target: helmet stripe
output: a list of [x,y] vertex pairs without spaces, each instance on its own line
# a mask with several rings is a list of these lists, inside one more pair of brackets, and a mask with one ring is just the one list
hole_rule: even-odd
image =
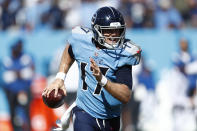
[[115,15],[113,9],[110,7],[108,7],[112,12],[115,18]]

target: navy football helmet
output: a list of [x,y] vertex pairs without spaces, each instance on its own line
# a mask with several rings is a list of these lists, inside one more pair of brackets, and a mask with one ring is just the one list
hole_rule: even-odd
[[[118,47],[122,45],[124,42],[125,36],[125,32],[126,28],[124,19],[121,13],[113,7],[101,7],[103,8],[99,8],[93,16],[92,18],[92,22],[91,24],[94,35],[93,37],[98,43],[99,44],[109,49],[113,49]],[[119,36],[104,36],[103,33],[107,31],[108,32],[116,32],[118,31]],[[113,41],[111,44],[106,42],[106,39],[109,39]]]

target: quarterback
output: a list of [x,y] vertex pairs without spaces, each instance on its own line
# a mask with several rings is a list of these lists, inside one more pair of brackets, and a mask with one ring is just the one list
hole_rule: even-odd
[[76,27],[72,30],[72,34],[69,39],[66,47],[63,53],[59,69],[59,71],[56,76],[56,79],[43,91],[43,95],[48,96],[51,91],[55,89],[57,95],[57,89],[62,89],[66,95],[66,82],[64,88],[64,80],[69,69],[75,60],[77,62],[79,70],[79,79],[77,95],[76,102],[76,106],[72,110],[74,131],[119,131],[120,125],[120,119],[121,105],[128,102],[130,100],[132,88],[132,66],[136,65],[140,62],[141,51],[140,47],[135,44],[130,40],[125,38],[126,25],[122,15],[119,11],[112,7],[103,7],[98,9],[95,13],[92,18],[91,29],[83,27]]

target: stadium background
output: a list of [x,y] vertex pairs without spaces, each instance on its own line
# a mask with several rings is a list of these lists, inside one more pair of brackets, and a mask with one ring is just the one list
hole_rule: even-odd
[[[4,66],[4,59],[11,54],[11,47],[16,44],[20,38],[24,44],[24,52],[31,56],[35,65],[35,74],[32,78],[31,89],[36,82],[50,80],[57,70],[58,62],[53,67],[54,59],[60,59],[60,52],[57,57],[57,51],[62,51],[73,27],[80,25],[90,27],[91,17],[97,8],[107,5],[117,7],[123,14],[127,23],[127,31],[126,36],[137,44],[141,46],[142,50],[143,62],[150,72],[153,78],[153,87],[145,87],[149,85],[145,83],[140,83],[138,76],[141,70],[136,68],[137,74],[134,70],[134,95],[135,100],[124,106],[124,110],[125,114],[130,114],[130,119],[123,114],[123,119],[122,130],[129,131],[141,130],[150,131],[158,130],[175,131],[196,131],[197,107],[197,99],[194,95],[194,104],[191,111],[185,110],[179,110],[173,114],[171,109],[172,103],[172,99],[167,99],[163,100],[163,97],[167,97],[171,90],[165,90],[165,93],[161,94],[160,82],[169,83],[168,79],[162,80],[166,73],[172,70],[177,66],[174,60],[174,55],[180,52],[179,41],[183,39],[188,41],[191,54],[197,57],[197,0],[71,0],[0,0],[0,42],[1,84],[0,93],[2,98],[0,100],[0,129],[13,130],[39,130],[39,128],[33,129],[32,124],[25,128],[19,125],[15,129],[11,124],[10,110],[6,94],[6,86],[3,76],[5,71]],[[180,112],[186,114],[184,119],[188,119],[188,123],[178,117]],[[167,101],[167,105],[161,106],[162,100]],[[62,115],[62,113],[56,114],[54,120]],[[163,118],[162,113],[166,114],[170,118]],[[181,107],[190,108],[188,105],[181,104]],[[161,110],[161,112],[156,114],[152,113],[156,110]],[[59,112],[63,112],[66,107],[61,107]],[[148,108],[146,104],[151,104],[152,108]],[[173,95],[175,100],[177,95],[175,92]],[[144,112],[150,115],[148,116],[144,115]],[[49,116],[45,119],[52,119]],[[186,94],[186,98],[191,99]],[[177,78],[168,78],[172,80]],[[174,83],[173,86],[179,86]],[[48,126],[54,126],[52,123]],[[136,109],[132,108],[137,105]],[[158,120],[161,122],[156,122]],[[41,128],[40,130],[45,130]]]

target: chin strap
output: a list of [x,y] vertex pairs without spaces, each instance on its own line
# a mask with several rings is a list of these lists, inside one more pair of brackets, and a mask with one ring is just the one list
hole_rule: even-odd
[[71,114],[72,110],[76,105],[76,104],[74,101],[73,103],[65,112],[61,118],[61,119],[56,121],[56,123],[58,127],[52,130],[55,131],[63,131],[67,129],[69,127]]

